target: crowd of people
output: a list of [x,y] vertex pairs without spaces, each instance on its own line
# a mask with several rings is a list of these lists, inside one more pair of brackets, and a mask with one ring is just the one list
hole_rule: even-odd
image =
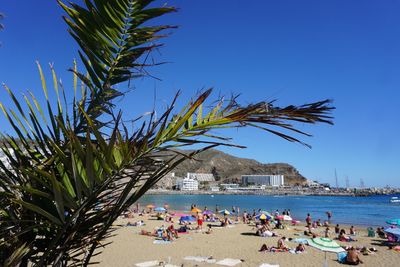
[[[175,214],[168,211],[167,209],[163,212],[155,212],[151,209],[140,212],[138,207],[135,209],[124,214],[128,218],[132,218],[134,212],[140,215],[147,214],[165,222],[168,226],[163,225],[152,231],[141,230],[141,234],[158,238],[167,241],[172,241],[178,239],[180,234],[188,233],[194,231],[209,234],[213,233],[212,227],[225,227],[238,222],[252,226],[255,231],[255,235],[262,237],[278,237],[277,246],[269,246],[264,243],[258,251],[269,251],[273,252],[278,251],[289,251],[293,253],[301,253],[305,251],[306,247],[304,243],[298,243],[291,249],[287,242],[293,240],[280,234],[279,230],[289,226],[283,221],[282,216],[291,216],[291,209],[285,209],[281,213],[277,210],[268,214],[268,216],[262,216],[263,212],[261,209],[248,212],[245,209],[242,214],[239,207],[232,207],[231,211],[221,209],[217,204],[214,212],[205,207],[201,210],[197,208],[196,204],[191,204],[191,213],[185,217],[183,216],[179,219],[177,228],[174,227],[174,220]],[[332,212],[326,212],[327,220],[321,221],[321,219],[313,220],[309,212],[305,219],[305,225],[304,236],[313,238],[322,237],[337,240],[341,242],[350,242],[357,241],[356,237],[358,233],[357,229],[353,225],[347,230],[337,224],[332,227]],[[360,257],[361,254],[366,255],[377,251],[373,248],[347,246],[343,246],[347,253],[343,263],[354,265],[363,263]],[[135,222],[128,222],[127,226],[141,226],[145,225],[143,220],[139,220]],[[383,227],[377,227],[376,234],[382,238],[386,237]],[[207,227],[203,227],[206,223]]]

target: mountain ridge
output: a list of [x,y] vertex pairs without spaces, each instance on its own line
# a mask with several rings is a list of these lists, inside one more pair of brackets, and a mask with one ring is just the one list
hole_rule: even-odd
[[[195,159],[186,160],[174,169],[175,175],[179,177],[186,177],[186,172],[209,173],[213,173],[217,181],[221,183],[241,183],[241,175],[270,174],[280,174],[284,175],[285,185],[303,184],[306,182],[306,178],[302,175],[299,172],[295,167],[287,163],[262,163],[255,160],[254,159],[242,158],[231,155],[215,149],[211,149],[201,153],[195,157]],[[188,153],[191,151],[188,150],[180,152]]]

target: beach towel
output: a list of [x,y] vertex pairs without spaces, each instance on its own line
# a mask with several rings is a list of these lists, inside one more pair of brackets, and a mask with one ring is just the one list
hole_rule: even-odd
[[200,262],[205,262],[211,264],[216,263],[216,259],[213,259],[209,257],[193,256],[187,256],[183,258],[184,260]]
[[135,264],[135,266],[140,267],[148,267],[157,266],[159,265],[159,261],[155,261],[157,260],[153,261],[148,261],[140,263]]
[[216,264],[221,265],[230,266],[234,266],[242,262],[241,260],[237,259],[226,258],[226,259],[221,260],[217,262],[216,263]]
[[308,244],[308,239],[306,238],[296,238],[291,241],[297,243],[302,244]]
[[279,267],[279,265],[273,265],[265,263],[262,264],[258,267]]
[[172,241],[164,240],[157,240],[159,239],[155,240],[154,239],[153,244],[170,244],[171,242]]
[[286,249],[280,249],[276,248],[272,248],[271,247],[270,252],[287,252],[290,250]]

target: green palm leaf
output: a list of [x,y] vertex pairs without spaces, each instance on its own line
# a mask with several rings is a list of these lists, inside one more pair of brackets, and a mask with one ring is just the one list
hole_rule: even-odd
[[[148,21],[176,10],[169,7],[149,8],[150,1],[114,0],[84,0],[85,7],[72,3],[68,6],[59,2],[68,15],[65,19],[70,28],[70,32],[81,48],[80,54],[87,73],[83,74],[78,70],[76,62],[71,70],[73,74],[73,106],[69,106],[63,85],[59,82],[54,67],[50,66],[52,85],[57,98],[50,99],[44,72],[38,63],[44,98],[43,104],[32,94],[22,96],[25,100],[19,101],[10,88],[5,88],[15,108],[9,108],[0,103],[2,111],[16,136],[0,134],[5,161],[0,161],[0,212],[3,218],[0,222],[0,252],[2,263],[8,262],[43,266],[47,265],[62,266],[88,265],[98,246],[116,229],[111,226],[119,215],[133,204],[162,178],[185,160],[193,158],[205,150],[219,146],[243,147],[230,142],[230,138],[220,136],[218,132],[227,128],[254,127],[268,132],[292,142],[305,143],[292,135],[307,136],[311,135],[295,128],[295,123],[332,123],[330,101],[326,100],[300,106],[275,107],[272,102],[261,102],[244,106],[240,105],[235,97],[229,100],[210,101],[212,90],[207,90],[188,103],[178,113],[174,108],[179,93],[175,95],[169,107],[156,119],[154,110],[149,118],[143,117],[136,120],[135,130],[129,131],[123,122],[121,111],[114,112],[112,101],[122,94],[113,87],[136,76],[145,74],[144,69],[147,65],[143,56],[159,45],[151,42],[161,37],[159,32],[172,26],[148,26]],[[189,147],[196,144],[196,149],[187,154],[175,149],[179,147]],[[109,114],[108,120],[103,119],[102,114]]]

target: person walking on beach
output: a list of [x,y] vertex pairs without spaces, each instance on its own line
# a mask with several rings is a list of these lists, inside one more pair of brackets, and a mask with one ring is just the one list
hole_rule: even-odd
[[216,205],[215,209],[215,213],[218,214],[219,210],[218,205]]
[[327,211],[326,213],[327,215],[328,221],[330,224],[332,216],[332,212],[331,211]]
[[197,216],[197,221],[198,227],[196,228],[200,230],[200,231],[202,230],[203,218],[202,214],[198,212],[196,218]]
[[310,213],[308,213],[306,218],[306,222],[309,232],[311,232],[311,227],[312,219]]

